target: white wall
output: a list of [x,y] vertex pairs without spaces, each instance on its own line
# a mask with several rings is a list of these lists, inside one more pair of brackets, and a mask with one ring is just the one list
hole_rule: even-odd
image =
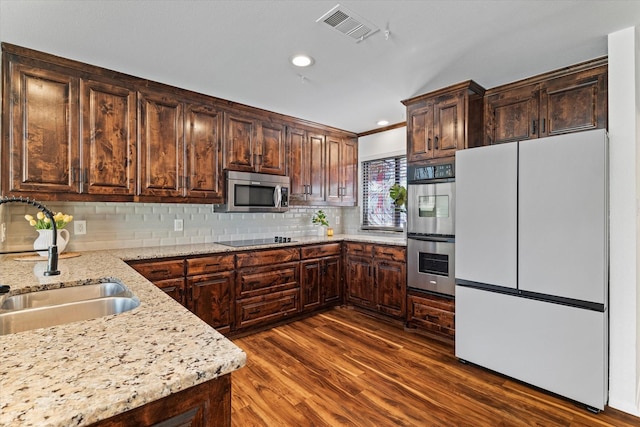
[[609,402],[610,406],[635,415],[640,415],[640,267],[640,218],[639,214],[640,200],[640,122],[640,28],[628,28],[609,35],[608,41],[610,169],[610,301],[609,305],[610,319],[610,369]]
[[[362,162],[375,159],[402,155],[406,155],[406,126],[358,138],[358,181],[359,185],[358,192],[358,207],[354,208],[343,208],[344,228],[344,232],[350,234],[356,234],[361,232],[360,228],[362,221]],[[365,233],[372,234],[371,230]]]

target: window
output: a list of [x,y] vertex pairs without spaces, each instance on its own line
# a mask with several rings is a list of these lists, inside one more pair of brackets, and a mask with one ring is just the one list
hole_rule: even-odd
[[406,222],[406,211],[395,207],[389,193],[390,188],[395,184],[399,184],[407,188],[406,156],[400,156],[363,162],[362,166],[363,174],[362,180],[363,186],[363,216],[362,229],[378,229],[402,231]]

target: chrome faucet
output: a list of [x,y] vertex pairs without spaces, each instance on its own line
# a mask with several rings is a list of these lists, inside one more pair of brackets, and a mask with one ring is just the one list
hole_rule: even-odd
[[52,212],[44,205],[34,200],[30,200],[29,198],[1,197],[0,200],[0,205],[6,203],[25,203],[36,207],[46,215],[51,221],[53,233],[52,240],[52,244],[48,249],[48,265],[47,269],[44,273],[45,276],[59,275],[58,264],[57,235],[57,226]]

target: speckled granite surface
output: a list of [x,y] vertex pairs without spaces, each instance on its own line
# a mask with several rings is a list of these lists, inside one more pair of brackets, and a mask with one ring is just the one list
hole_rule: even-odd
[[221,252],[236,252],[240,250],[246,250],[265,249],[273,247],[297,246],[307,244],[333,242],[351,241],[393,245],[406,246],[406,238],[383,234],[378,235],[342,234],[329,237],[295,237],[296,242],[286,243],[279,243],[270,245],[248,246],[237,248],[213,243],[207,244],[201,244],[139,248],[111,251],[111,253],[120,258],[127,261],[177,256],[185,256]]
[[[114,279],[126,285],[141,301],[140,306],[128,312],[59,326],[0,336],[1,367],[0,372],[0,426],[82,426],[109,417],[241,368],[247,361],[243,351],[150,283],[122,261],[234,251],[240,249],[216,244],[200,244],[132,249],[113,251],[84,252],[80,257],[59,260],[60,276],[43,277],[47,262],[14,261],[11,255],[0,256],[0,284],[12,285],[11,294],[77,285]],[[297,242],[241,248],[247,250],[345,240],[406,246],[404,237],[353,235],[339,235],[331,238],[314,237],[298,238]]]
[[141,301],[140,306],[128,312],[54,327],[0,336],[1,367],[0,372],[0,426],[81,426],[112,416],[189,387],[231,372],[245,365],[246,355],[242,350],[170,298],[116,257],[106,252],[89,252],[78,257],[60,260],[61,275],[48,277],[42,275],[47,263],[15,261],[10,255],[0,257],[0,283],[12,285],[12,293],[81,284],[108,278],[116,279],[126,285]]

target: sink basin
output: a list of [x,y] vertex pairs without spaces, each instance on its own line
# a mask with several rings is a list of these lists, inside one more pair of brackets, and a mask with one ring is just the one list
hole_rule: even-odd
[[78,321],[87,320],[109,315],[122,313],[134,309],[140,305],[139,299],[132,294],[126,286],[116,282],[101,283],[54,289],[27,293],[13,296],[6,299],[0,307],[0,336],[39,328],[54,326]]
[[133,309],[140,305],[139,299],[133,296],[125,297],[121,296],[117,297],[112,296],[60,304],[44,307],[31,308],[0,313],[0,335],[5,335],[40,328],[59,325],[83,320],[87,320],[109,315],[122,313]]
[[123,285],[116,282],[106,282],[95,284],[69,287],[26,293],[13,296],[6,299],[0,307],[0,310],[19,310],[29,308],[46,307],[61,304],[123,294],[129,290]]

